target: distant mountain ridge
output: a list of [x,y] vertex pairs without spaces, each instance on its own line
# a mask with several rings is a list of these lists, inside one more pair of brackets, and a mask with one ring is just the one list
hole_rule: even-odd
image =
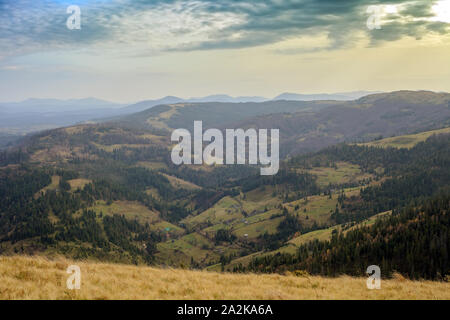
[[[406,116],[414,116],[415,111],[405,112],[411,106],[415,108],[429,105],[442,107],[442,114],[432,115],[434,120],[426,126],[421,126],[420,129],[432,129],[439,128],[442,121],[434,118],[445,114],[448,110],[448,93],[437,93],[429,91],[400,91],[389,93],[381,93],[365,95],[367,90],[347,93],[337,94],[313,95],[283,94],[272,100],[257,96],[251,97],[233,97],[226,95],[216,95],[204,97],[185,99],[173,96],[168,96],[161,99],[143,101],[127,106],[93,98],[73,100],[39,99],[30,99],[19,103],[5,104],[0,103],[0,130],[5,133],[21,135],[27,133],[84,123],[115,122],[129,122],[146,126],[151,122],[153,127],[172,128],[177,128],[192,124],[194,120],[204,120],[206,126],[222,127],[226,124],[235,125],[239,122],[248,124],[251,119],[257,123],[265,123],[267,119],[273,118],[269,122],[289,121],[282,113],[296,114],[302,112],[301,117],[297,121],[316,121],[312,115],[305,115],[309,112],[315,114],[321,110],[328,108],[331,113],[341,109],[335,107],[344,108],[342,114],[346,114],[351,109],[361,109],[351,111],[352,117],[363,109],[379,106],[385,109],[386,113],[383,117],[391,119]],[[411,128],[405,131],[400,127],[388,134],[403,134],[412,133]],[[291,126],[298,128],[294,123],[281,123],[287,132]],[[432,116],[425,113],[422,119],[414,119],[422,122]],[[326,113],[321,113],[325,122]],[[392,121],[383,121],[383,126]],[[426,109],[420,108],[421,114]],[[358,95],[363,97],[354,100]],[[173,114],[164,113],[170,110]],[[342,118],[338,114],[335,119]],[[313,100],[318,98],[323,98],[323,100]]]
[[382,92],[376,91],[355,91],[353,92],[349,92],[329,94],[306,94],[288,93],[284,93],[274,98],[273,100],[284,100],[303,101],[326,100],[349,101],[358,99],[368,95],[376,94]]
[[268,101],[269,99],[259,96],[244,96],[234,97],[224,94],[219,94],[217,95],[212,95],[204,97],[196,98],[191,98],[186,101],[189,102],[219,102],[236,103],[257,102],[261,102]]
[[116,118],[111,122],[117,125],[124,125],[130,128],[139,128],[155,130],[165,135],[177,128],[191,129],[195,120],[203,120],[203,128],[254,128],[259,129],[280,128],[280,153],[285,156],[315,151],[331,145],[343,142],[368,142],[380,136],[386,137],[442,128],[450,125],[450,94],[425,91],[397,91],[397,92],[374,94],[350,101],[290,101],[282,100],[257,103],[186,103],[159,105],[137,113]]
[[124,107],[125,105],[94,98],[74,99],[65,100],[53,99],[40,99],[33,98],[18,102],[0,103],[0,107],[3,111],[9,113],[34,113],[57,112],[77,111],[97,109],[114,109]]
[[222,94],[216,95],[209,95],[211,96],[183,99],[178,97],[172,96],[168,96],[161,99],[153,100],[148,100],[142,101],[124,108],[123,109],[127,113],[131,113],[143,111],[150,108],[160,105],[182,103],[204,103],[208,102],[231,103],[237,103],[258,102],[262,102],[270,100],[263,97],[253,96],[255,97],[248,97],[244,96],[240,97],[233,97],[228,95]]
[[347,101],[355,100],[370,94],[381,93],[378,91],[357,91],[351,92],[329,94],[308,94],[284,93],[273,98],[272,99],[260,96],[241,96],[235,97],[225,94],[210,95],[205,97],[197,97],[185,99],[173,96],[168,96],[161,99],[153,100],[148,100],[142,101],[124,108],[128,112],[139,112],[159,105],[181,103],[205,103],[209,102],[228,103],[246,103],[250,102],[259,103],[263,102],[284,100],[289,101],[309,101],[324,100]]
[[[260,96],[241,96],[235,97],[225,94],[219,94],[202,97],[184,98],[173,96],[167,96],[160,99],[146,100],[131,104],[117,103],[103,100],[92,97],[80,99],[69,99],[65,100],[57,99],[48,99],[32,98],[18,102],[0,102],[0,113],[8,113],[12,114],[21,113],[39,113],[77,111],[91,111],[95,109],[111,109],[111,114],[125,114],[139,112],[153,107],[159,105],[181,103],[181,102],[188,103],[216,102],[227,103],[244,103],[253,102],[257,103],[269,101],[287,100],[290,101],[304,101],[327,100],[346,101],[355,100],[367,95],[379,92],[363,91],[358,91],[354,92],[329,94],[308,94],[286,93],[277,96],[272,99]],[[105,114],[106,117],[112,115],[110,114]]]
[[124,105],[98,99],[94,98],[86,98],[84,99],[58,100],[59,99],[29,99],[21,102],[5,103],[0,103],[0,127],[1,131],[9,133],[20,134],[33,132],[81,123],[92,119],[121,114],[120,110]]

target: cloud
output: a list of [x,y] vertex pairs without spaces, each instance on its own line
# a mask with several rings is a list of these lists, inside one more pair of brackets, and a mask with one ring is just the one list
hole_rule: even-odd
[[[327,33],[329,38],[329,45],[325,48],[304,48],[290,49],[291,52],[310,52],[350,47],[360,36],[361,32],[365,33],[372,47],[387,41],[395,41],[407,36],[417,38],[421,38],[431,32],[442,34],[448,33],[450,24],[442,22],[436,24],[433,18],[436,14],[431,8],[439,1],[408,1],[390,0],[386,1],[360,0],[353,1],[325,0],[272,0],[259,7],[256,1],[246,1],[247,5],[234,7],[234,12],[244,13],[247,18],[243,25],[234,26],[224,31],[219,38],[206,42],[192,43],[190,47],[179,49],[186,50],[224,48],[240,48],[268,44],[282,41],[290,38],[307,37],[313,34]],[[369,16],[366,9],[371,5],[379,6],[381,10],[381,29],[373,31],[366,27]],[[232,1],[219,1],[222,5],[221,10],[233,8]],[[244,30],[243,37],[234,40],[230,35],[239,30]]]
[[62,1],[22,0],[17,0],[13,1],[0,1],[0,22],[0,48],[9,55],[24,54],[49,50],[68,49],[75,49],[80,47],[80,45],[89,45],[101,41],[110,36],[110,32],[106,26],[101,24],[100,16],[94,16],[89,14],[82,16],[83,28],[78,31],[69,30],[66,26],[66,22],[69,15],[65,12],[69,4]]
[[431,34],[445,35],[450,33],[450,23],[448,23],[436,20],[436,12],[432,9],[436,6],[436,2],[438,5],[443,1],[413,2],[408,2],[398,5],[398,11],[392,15],[388,15],[382,23],[381,29],[370,33],[371,46],[377,46],[382,42],[399,40],[406,36],[417,39],[421,39]]
[[[270,0],[266,1],[254,0],[156,0],[152,1],[140,0],[91,0],[77,1],[81,8],[81,30],[67,30],[66,23],[68,16],[66,10],[72,1],[28,0],[0,0],[0,47],[4,55],[19,55],[50,50],[89,50],[107,52],[129,52],[134,54],[167,51],[179,51],[244,48],[281,42],[287,39],[326,33],[329,39],[329,44],[321,50],[327,50],[351,46],[357,37],[363,31],[370,40],[370,46],[376,46],[387,41],[395,41],[404,37],[422,38],[428,33],[444,34],[449,32],[449,23],[433,19],[437,14],[431,9],[438,1],[362,0]],[[366,23],[368,16],[366,10],[369,5],[376,5],[397,10],[390,10],[382,16],[382,28],[378,30],[367,30]],[[291,48],[292,52],[309,51],[305,48]]]
[[7,66],[2,66],[0,69],[0,70],[9,71],[15,71],[20,70],[24,68],[23,66],[11,65],[5,65]]

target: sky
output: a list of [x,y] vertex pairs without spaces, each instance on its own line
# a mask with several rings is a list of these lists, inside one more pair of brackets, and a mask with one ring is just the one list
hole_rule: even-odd
[[[406,89],[415,90],[450,91],[450,0],[391,1],[375,0],[185,0],[178,1],[170,0],[0,0],[0,101],[18,101],[30,98],[48,98],[67,99],[93,97],[125,103],[174,95],[186,98],[218,94],[273,97],[284,92],[309,93],[329,93],[364,90],[387,91]],[[76,5],[80,10],[80,29],[74,28],[73,11],[68,11],[68,7]]]

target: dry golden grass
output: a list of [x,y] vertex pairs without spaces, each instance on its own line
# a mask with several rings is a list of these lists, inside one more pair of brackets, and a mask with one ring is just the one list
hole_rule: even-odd
[[[278,299],[450,299],[450,283],[422,281],[412,282],[399,277],[393,280],[382,281],[382,290],[367,290],[365,278],[344,277],[333,279],[318,277],[303,277],[272,275],[248,275],[224,274],[208,272],[179,270],[85,262],[75,262],[62,259],[50,260],[40,257],[14,256],[16,257],[0,257],[0,299],[170,299],[227,299],[236,300],[247,299],[252,300],[267,299],[271,300]],[[80,290],[67,290],[66,281],[69,276],[66,272],[67,267],[73,264],[80,266],[82,275]]]

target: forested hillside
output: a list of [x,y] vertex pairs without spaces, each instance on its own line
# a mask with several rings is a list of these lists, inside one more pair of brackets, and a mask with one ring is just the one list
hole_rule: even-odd
[[[369,262],[382,265],[387,274],[397,270],[410,277],[443,278],[449,273],[446,260],[448,238],[446,212],[442,199],[448,199],[450,176],[450,137],[445,129],[412,136],[397,137],[397,141],[408,141],[408,147],[347,143],[335,144],[344,137],[325,143],[331,145],[319,151],[284,158],[277,176],[261,176],[256,166],[175,166],[170,159],[170,126],[181,123],[184,110],[181,106],[169,106],[173,112],[158,116],[158,107],[152,109],[150,118],[142,117],[145,112],[132,119],[146,120],[135,123],[128,117],[117,122],[61,128],[26,137],[18,145],[0,153],[0,253],[5,254],[42,254],[139,264],[169,265],[214,270],[271,272],[302,269],[323,275],[360,274],[365,272],[363,266]],[[381,116],[387,112],[387,104],[395,100],[399,107],[413,109],[418,122],[394,131],[419,131],[423,124],[426,128],[445,124],[448,118],[436,119],[434,111],[443,111],[446,95],[434,94],[427,107],[421,98],[425,93],[414,93],[412,98],[403,92],[364,98],[354,105],[345,107],[348,112],[368,112]],[[284,154],[295,154],[301,142],[290,141]],[[283,115],[286,119],[311,116],[292,111]],[[399,234],[393,231],[415,225],[416,232]],[[266,119],[282,115],[266,115],[259,118],[258,125],[266,125]],[[428,211],[431,201],[437,201],[439,209]],[[400,124],[405,119],[394,117],[391,124]],[[423,240],[434,242],[432,250],[424,245]],[[429,108],[429,116],[425,117],[420,113],[423,108]],[[409,261],[400,263],[399,255],[408,256]],[[345,123],[335,124],[339,130],[346,130]],[[275,112],[265,105],[260,112]],[[358,136],[362,141],[368,137],[361,131]],[[324,102],[324,108],[339,108]],[[427,263],[420,262],[419,256],[427,257]],[[321,112],[319,106],[314,112],[316,118]],[[382,255],[386,255],[384,261],[375,261]],[[296,103],[284,102],[290,108]]]
[[315,274],[330,276],[336,276],[346,274],[357,276],[364,276],[366,266],[379,265],[385,277],[391,276],[394,272],[398,272],[412,279],[428,279],[441,280],[450,274],[449,250],[450,246],[449,225],[450,227],[449,212],[450,199],[449,194],[435,197],[420,204],[412,205],[400,210],[395,210],[390,216],[377,220],[374,225],[357,228],[346,233],[340,232],[334,233],[330,241],[322,241],[316,240],[300,246],[296,254],[283,253],[254,259],[247,268],[240,266],[233,271],[272,272],[280,272],[302,270]]

